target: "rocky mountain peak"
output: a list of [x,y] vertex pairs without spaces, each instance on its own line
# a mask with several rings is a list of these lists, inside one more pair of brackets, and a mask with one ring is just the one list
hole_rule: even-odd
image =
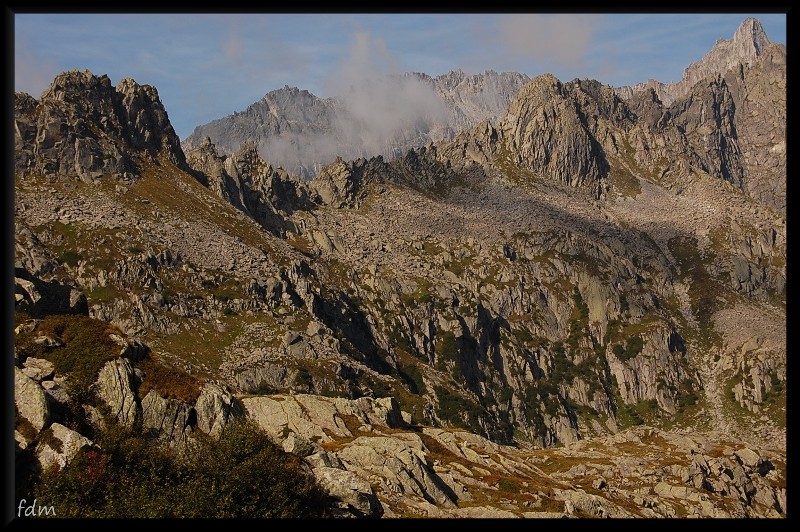
[[15,99],[15,167],[18,172],[48,175],[63,175],[90,181],[104,175],[127,179],[133,178],[140,174],[140,163],[144,160],[154,161],[163,158],[186,170],[184,154],[156,89],[149,85],[140,85],[131,78],[124,78],[115,88],[107,75],[96,76],[89,71],[74,70],[57,75],[38,101],[27,95],[18,95]]
[[734,35],[733,40],[734,45],[746,47],[752,46],[756,55],[760,54],[763,49],[767,47],[770,42],[766,33],[760,21],[752,16],[743,21]]
[[[313,177],[323,166],[334,161],[337,155],[348,158],[383,156],[388,159],[433,141],[452,140],[460,131],[471,128],[483,120],[495,121],[504,114],[512,98],[529,79],[527,75],[510,72],[499,73],[490,70],[480,74],[470,74],[457,70],[435,77],[420,73],[410,73],[384,78],[375,78],[335,97],[322,99],[305,90],[286,86],[270,92],[245,110],[197,127],[182,143],[186,152],[198,145],[204,136],[210,136],[221,153],[233,154],[244,140],[254,140],[261,156],[276,165],[307,178]],[[426,102],[424,110],[402,108],[396,117],[393,113],[401,107],[396,98],[406,98],[411,103]],[[385,113],[387,100],[392,108],[390,121],[375,119]],[[395,91],[395,98],[384,98],[387,90]]]
[[740,64],[751,65],[757,59],[770,44],[769,40],[760,21],[751,17],[744,20],[730,40],[719,38],[713,48],[701,59],[690,64],[685,70],[681,81],[674,83],[664,83],[654,80],[630,86],[619,87],[614,90],[624,99],[628,99],[634,94],[648,88],[653,88],[665,105],[669,105],[675,100],[688,93],[695,84],[707,77],[725,73]]
[[682,84],[692,86],[705,77],[717,74],[722,74],[739,64],[750,64],[757,59],[770,42],[760,22],[754,18],[747,18],[739,27],[731,40],[718,40],[713,49],[700,60],[689,65],[685,70]]
[[604,173],[606,166],[602,152],[586,126],[586,120],[578,104],[576,96],[552,74],[544,74],[533,79],[525,85],[509,106],[508,113],[497,125],[506,141],[506,147],[513,155],[514,163],[531,170],[538,175],[547,176],[570,185],[578,185],[599,179]]

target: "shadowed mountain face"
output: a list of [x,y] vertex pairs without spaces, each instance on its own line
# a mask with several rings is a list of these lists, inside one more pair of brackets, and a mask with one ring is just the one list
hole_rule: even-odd
[[[179,145],[154,88],[76,72],[60,75],[38,101],[25,94],[16,95],[15,267],[18,317],[18,446],[39,462],[61,456],[46,427],[77,443],[92,423],[91,408],[70,409],[61,384],[78,370],[58,364],[63,353],[74,353],[80,337],[46,319],[53,314],[86,314],[113,329],[122,355],[100,358],[95,398],[79,400],[109,408],[116,422],[136,426],[168,445],[183,447],[201,432],[216,435],[236,417],[249,417],[285,450],[302,457],[345,514],[399,516],[785,516],[786,339],[785,112],[785,48],[755,39],[759,57],[701,78],[666,106],[653,89],[620,98],[619,91],[592,80],[561,81],[548,74],[524,81],[508,74],[405,76],[408,91],[430,86],[444,102],[396,117],[416,121],[402,142],[424,137],[426,146],[402,151],[394,130],[372,129],[399,157],[357,157],[364,144],[318,168],[310,181],[264,159],[261,142],[279,138],[324,138],[338,127],[343,104],[289,88],[271,94],[231,121],[254,118],[270,127],[231,147],[210,135]],[[442,115],[438,130],[421,116],[430,111]]]

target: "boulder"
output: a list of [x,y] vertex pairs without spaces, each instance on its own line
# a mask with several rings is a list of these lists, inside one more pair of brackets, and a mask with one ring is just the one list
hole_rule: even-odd
[[290,433],[282,443],[283,450],[301,457],[307,457],[323,449],[320,446],[304,438],[293,433]]
[[328,467],[317,467],[312,471],[319,484],[338,502],[341,509],[349,512],[359,517],[380,517],[383,513],[383,508],[369,483],[361,479],[354,472]]
[[50,416],[50,412],[44,390],[33,380],[24,374],[19,368],[14,367],[15,379],[15,403],[18,414],[31,424],[36,431],[40,431],[47,425]]
[[418,436],[401,440],[397,438],[387,437],[360,437],[348,444],[337,454],[349,470],[359,472],[361,476],[369,478],[372,474],[382,476],[389,489],[402,494],[414,495],[435,504],[440,507],[455,508],[455,495],[427,464],[422,443]]
[[46,436],[42,438],[36,448],[36,455],[42,470],[45,471],[54,466],[60,468],[64,468],[75,456],[82,448],[93,445],[92,441],[78,433],[58,423],[54,423],[45,431],[49,432]]
[[22,372],[35,381],[38,382],[52,378],[55,372],[55,368],[52,362],[44,359],[29,357],[24,361]]
[[96,384],[97,394],[110,408],[112,416],[116,418],[118,422],[126,426],[132,426],[136,420],[139,409],[137,403],[137,397],[135,391],[135,375],[129,360],[119,358],[107,362],[100,371]]
[[179,445],[185,444],[192,430],[190,423],[195,419],[194,412],[191,406],[181,401],[161,397],[155,390],[151,390],[142,401],[142,427],[152,435],[163,441]]
[[230,423],[234,418],[242,416],[243,412],[241,406],[229,389],[220,384],[208,382],[204,385],[194,407],[197,417],[197,428],[207,434],[218,437],[224,427]]

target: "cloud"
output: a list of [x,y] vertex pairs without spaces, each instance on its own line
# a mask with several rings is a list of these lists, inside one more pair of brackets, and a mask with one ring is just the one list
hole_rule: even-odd
[[[339,63],[325,82],[330,94],[337,94],[336,99],[340,104],[334,123],[341,149],[350,155],[365,156],[383,155],[389,157],[399,154],[398,146],[406,144],[409,138],[421,137],[435,123],[444,118],[445,106],[430,84],[415,75],[401,75],[399,62],[391,52],[383,39],[373,37],[369,32],[357,31],[353,35],[353,43],[346,58]],[[352,146],[357,146],[358,153],[352,153]]]
[[225,57],[228,61],[236,63],[240,62],[242,47],[242,42],[237,28],[233,25],[231,25],[228,38],[224,44],[223,49]]
[[25,40],[16,39],[15,50],[14,64],[15,68],[14,91],[19,92],[26,92],[38,99],[43,92],[61,71],[54,61],[39,54],[29,46]]
[[541,60],[554,61],[563,66],[576,67],[580,65],[590,49],[597,26],[602,20],[600,16],[589,14],[515,14],[501,16],[499,27],[503,43],[511,54]]

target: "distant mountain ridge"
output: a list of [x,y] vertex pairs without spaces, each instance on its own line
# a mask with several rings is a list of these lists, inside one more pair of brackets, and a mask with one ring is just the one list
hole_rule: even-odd
[[[380,155],[389,159],[400,156],[409,149],[452,139],[461,131],[470,129],[486,119],[493,124],[503,115],[515,96],[530,79],[527,75],[514,72],[499,73],[492,70],[479,74],[468,74],[458,69],[435,77],[420,72],[367,81],[352,87],[348,94],[322,99],[305,90],[288,86],[270,92],[245,110],[196,127],[192,134],[181,143],[187,153],[210,139],[220,153],[233,155],[244,141],[252,141],[262,157],[291,174],[311,178],[337,157],[348,159]],[[651,88],[663,105],[668,107],[677,99],[689,93],[695,84],[706,77],[724,74],[736,66],[753,64],[771,45],[760,21],[754,18],[744,20],[730,41],[720,38],[710,52],[686,68],[682,80],[673,84],[654,80],[613,89],[624,100]],[[409,104],[419,105],[419,109],[411,111],[399,110]]]
[[[499,73],[492,71],[471,75],[459,70],[435,77],[419,73],[411,73],[376,80],[351,88],[350,92],[339,97],[322,99],[305,90],[287,86],[270,92],[245,110],[197,127],[181,144],[186,152],[201,145],[208,136],[221,153],[234,154],[243,141],[253,141],[264,158],[294,174],[311,177],[324,165],[340,156],[346,159],[379,155],[390,158],[400,155],[410,148],[423,146],[433,141],[450,140],[461,130],[470,128],[482,120],[494,121],[504,113],[512,99],[529,79],[527,75],[511,72]],[[382,120],[372,110],[389,106],[391,113]],[[427,108],[407,113],[408,104],[426,102]],[[385,99],[371,106],[370,100]],[[397,102],[392,101],[395,91]]]
[[709,76],[724,73],[740,64],[752,64],[766,50],[770,43],[761,23],[756,19],[751,17],[743,21],[731,40],[718,39],[713,49],[701,59],[692,63],[685,69],[683,77],[679,82],[669,83],[653,80],[628,86],[615,87],[615,91],[621,98],[628,99],[638,92],[652,88],[664,105],[669,105],[676,99],[688,93],[697,82]]

